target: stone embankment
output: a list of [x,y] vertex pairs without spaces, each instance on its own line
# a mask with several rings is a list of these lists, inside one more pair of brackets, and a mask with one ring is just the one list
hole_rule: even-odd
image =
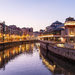
[[48,42],[40,41],[40,45],[44,50],[45,48],[46,55],[48,55],[48,52],[51,52],[55,54],[64,58],[71,59],[69,60],[74,60],[75,62],[75,49],[66,48],[62,47],[58,47],[53,43]]

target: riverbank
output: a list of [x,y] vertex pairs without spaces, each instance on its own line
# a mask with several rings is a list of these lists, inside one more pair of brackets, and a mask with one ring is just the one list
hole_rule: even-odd
[[0,51],[4,50],[5,49],[19,45],[23,44],[28,43],[38,42],[38,40],[26,40],[24,41],[20,41],[8,42],[4,42],[0,43]]
[[[40,48],[40,53],[43,58],[47,60],[45,61],[48,61],[52,66],[55,65],[57,66],[54,68],[54,72],[56,72],[58,69],[59,68],[59,71],[57,72],[61,71],[61,69],[63,73],[63,71],[67,72],[66,71],[70,73],[71,71],[71,73],[75,73],[74,69],[75,71],[75,65],[73,61],[71,62],[70,63],[67,59],[63,58],[62,60],[62,57],[56,55],[51,52],[50,51],[46,57],[46,53],[45,55],[46,51],[46,50],[42,48]],[[50,70],[52,69],[51,67]],[[59,66],[60,66],[61,67],[59,67]],[[61,68],[62,66],[62,69]],[[60,73],[61,73],[62,72],[60,72]],[[67,75],[68,75],[68,74],[67,73]]]
[[75,49],[66,48],[62,47],[57,47],[55,44],[47,42],[41,41],[41,46],[45,51],[45,55],[49,55],[49,52],[52,53],[57,56],[64,59],[68,59],[70,62],[70,60],[75,61]]

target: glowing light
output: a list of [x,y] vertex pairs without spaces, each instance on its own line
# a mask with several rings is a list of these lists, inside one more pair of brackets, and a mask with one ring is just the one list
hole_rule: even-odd
[[39,38],[44,37],[53,37],[53,35],[43,35],[39,36]]
[[15,50],[13,50],[13,54],[15,54]]
[[66,26],[67,25],[75,25],[75,21],[67,21],[67,23],[66,21],[64,25]]
[[64,44],[57,44],[58,47],[64,47]]
[[43,62],[48,68],[49,69],[53,72],[55,69],[56,65],[51,65],[47,60],[46,62],[46,58],[45,60],[43,56],[42,57]]
[[4,55],[4,59],[6,57],[5,53]]
[[74,37],[75,35],[69,35],[70,37]]
[[2,60],[0,56],[0,58],[0,63]]
[[64,41],[63,37],[60,38],[62,42]]

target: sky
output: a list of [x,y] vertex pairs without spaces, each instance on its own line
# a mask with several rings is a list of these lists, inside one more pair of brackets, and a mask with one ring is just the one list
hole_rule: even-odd
[[5,21],[7,25],[13,25],[13,24],[17,26],[18,27],[22,28],[23,27],[33,27],[34,29],[34,31],[39,31],[41,29],[46,29],[44,28],[48,26],[52,24],[50,23],[57,21],[57,20],[64,23],[65,19],[68,17],[74,17],[75,19],[75,0],[0,0],[0,21]]

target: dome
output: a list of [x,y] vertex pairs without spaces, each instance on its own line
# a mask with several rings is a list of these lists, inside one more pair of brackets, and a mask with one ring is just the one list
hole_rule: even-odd
[[68,18],[67,17],[65,22],[70,21],[75,21],[75,19],[71,17]]
[[51,27],[56,27],[58,25],[64,24],[58,21],[57,21],[53,23],[52,22]]
[[64,25],[67,26],[75,26],[75,19],[71,17],[70,17],[68,18],[67,18]]

